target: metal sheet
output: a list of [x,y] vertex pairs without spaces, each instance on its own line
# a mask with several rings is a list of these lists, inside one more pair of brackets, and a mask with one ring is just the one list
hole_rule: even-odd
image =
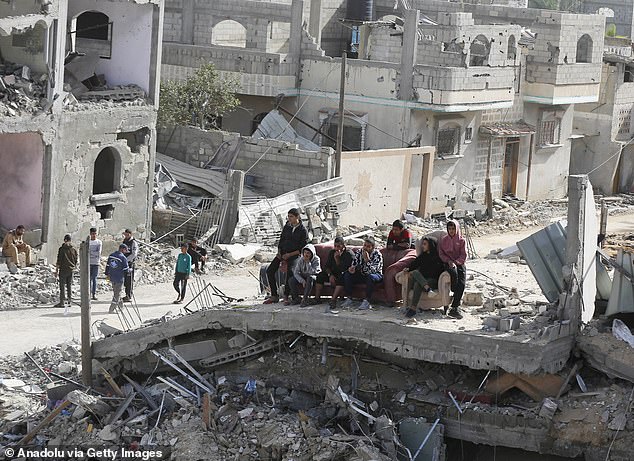
[[559,294],[564,290],[562,269],[565,264],[566,232],[564,227],[565,221],[561,221],[550,225],[526,238],[516,243],[517,244],[530,269],[548,301],[553,302],[557,301]]
[[597,299],[606,300],[610,298],[612,287],[612,280],[607,270],[603,264],[599,255],[597,254],[596,258],[597,276]]
[[[613,315],[619,313],[630,312],[634,312],[634,285],[619,271],[615,270],[610,297],[606,311],[606,315]],[[631,277],[634,277],[634,255],[619,250],[617,254],[616,261]]]
[[[564,220],[550,225],[525,239],[516,243],[545,296],[551,302],[556,301],[563,290],[563,274],[562,269],[565,264],[566,228],[567,222]],[[597,298],[606,300],[611,297],[611,293],[613,289],[613,283],[606,269],[597,256],[596,265],[597,271]],[[631,311],[634,312],[634,306]]]

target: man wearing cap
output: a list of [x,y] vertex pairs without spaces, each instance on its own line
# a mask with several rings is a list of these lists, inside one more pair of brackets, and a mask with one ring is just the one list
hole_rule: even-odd
[[112,284],[113,290],[113,298],[109,309],[109,313],[114,313],[117,307],[121,307],[122,301],[120,297],[126,275],[128,271],[128,261],[125,255],[128,251],[127,245],[121,244],[118,251],[114,252],[109,256],[106,264],[105,275],[108,277]]
[[65,288],[69,305],[71,301],[71,291],[73,272],[77,268],[78,255],[77,250],[72,246],[71,239],[71,235],[67,234],[64,237],[64,241],[58,251],[56,263],[56,278],[58,276],[60,292],[60,302],[53,307],[64,307],[66,299],[65,296]]
[[133,288],[134,270],[135,262],[138,256],[138,249],[139,251],[138,243],[135,239],[131,230],[130,229],[126,229],[123,234],[124,238],[122,244],[126,245],[127,251],[125,254],[128,265],[128,270],[126,274],[124,283],[125,285],[125,296],[123,299],[124,302],[130,302],[133,295]]

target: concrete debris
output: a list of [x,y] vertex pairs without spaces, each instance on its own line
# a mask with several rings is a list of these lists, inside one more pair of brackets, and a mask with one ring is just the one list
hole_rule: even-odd
[[[59,298],[59,284],[55,274],[55,267],[44,260],[40,260],[35,266],[18,269],[13,274],[5,264],[0,264],[0,310],[12,310],[34,306],[51,305],[57,302]],[[172,280],[176,257],[172,253],[173,248],[165,243],[150,246],[141,245],[135,271],[135,284],[140,285],[145,284],[164,283]],[[97,285],[97,294],[111,293],[111,285],[106,280],[104,274],[105,257],[103,258]],[[74,275],[72,285],[73,296],[79,298],[79,276]],[[215,267],[213,260],[209,265],[210,269]]]
[[238,264],[252,259],[261,248],[259,245],[247,244],[216,244],[213,250],[226,259],[232,264]]
[[5,62],[0,67],[0,114],[4,116],[19,116],[27,114],[35,114],[43,112],[43,108],[47,107],[50,104],[46,98],[47,74],[35,74],[28,66],[24,66]]
[[[381,460],[400,459],[406,446],[412,456],[421,447],[422,459],[445,460],[445,436],[476,442],[485,428],[489,443],[501,445],[510,437],[521,441],[524,449],[562,455],[566,449],[575,454],[605,449],[614,432],[622,432],[613,449],[614,459],[622,460],[632,436],[626,407],[631,389],[588,370],[584,375],[594,392],[579,398],[576,394],[565,395],[557,401],[544,395],[556,393],[563,379],[558,376],[503,375],[499,380],[490,377],[484,392],[477,389],[483,374],[460,366],[408,361],[400,363],[382,361],[380,351],[364,348],[358,351],[352,342],[331,343],[327,353],[338,360],[325,367],[320,364],[320,344],[305,336],[291,350],[284,348],[264,353],[264,363],[253,357],[212,372],[199,369],[201,376],[215,386],[216,391],[206,397],[207,405],[198,402],[194,385],[182,376],[169,378],[170,382],[192,393],[183,397],[155,377],[168,377],[163,367],[154,371],[149,382],[139,387],[160,406],[153,410],[144,399],[135,397],[132,386],[120,377],[114,377],[126,397],[105,397],[111,388],[98,378],[90,391],[68,389],[65,393],[48,396],[47,407],[52,410],[61,401],[70,404],[38,431],[38,443],[50,447],[65,445],[116,447],[124,441],[134,447],[164,451],[167,459],[190,460],[253,459],[364,459]],[[16,388],[0,394],[0,409],[4,415],[0,424],[1,433],[16,436],[0,439],[0,449],[9,447],[24,436],[27,425],[42,419],[48,410]],[[0,362],[0,375],[46,388],[46,377],[26,358],[7,357]],[[68,345],[31,352],[46,370],[54,359],[68,357]],[[358,364],[358,393],[352,396],[349,370],[352,363]],[[533,397],[505,391],[514,386],[536,392]],[[577,432],[592,423],[596,434],[589,438]],[[438,407],[446,409],[432,432]],[[374,395],[390,396],[379,405]],[[460,416],[449,395],[453,396],[462,410]],[[209,430],[202,422],[206,411],[209,419]],[[246,392],[251,382],[255,383],[254,391]],[[541,403],[535,407],[532,398]]]

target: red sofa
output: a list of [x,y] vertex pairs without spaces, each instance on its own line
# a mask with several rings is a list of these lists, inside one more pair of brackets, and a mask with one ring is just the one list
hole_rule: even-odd
[[[402,299],[402,288],[395,278],[396,274],[400,272],[409,265],[416,257],[416,249],[404,250],[389,250],[384,248],[379,250],[383,256],[383,274],[384,278],[382,282],[376,286],[373,296],[375,301],[384,302],[395,302]],[[327,261],[330,250],[332,250],[334,246],[333,242],[315,245],[317,254],[320,257],[322,270]],[[353,292],[353,297],[360,299],[365,297],[365,285],[355,285]],[[333,288],[326,284],[321,296],[331,296]],[[351,250],[359,249],[360,247],[347,246]]]

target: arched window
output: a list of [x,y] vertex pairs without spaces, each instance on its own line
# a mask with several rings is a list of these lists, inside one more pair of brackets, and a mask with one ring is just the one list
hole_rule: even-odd
[[111,58],[112,36],[112,25],[109,18],[106,14],[96,11],[87,11],[77,16],[73,21],[73,31],[75,32],[74,51],[85,54],[97,54],[102,58]]
[[263,112],[258,114],[253,118],[252,123],[251,131],[252,135],[255,132],[266,115],[268,115],[268,112]]
[[237,47],[246,48],[246,30],[244,26],[236,21],[232,20],[225,20],[218,23],[212,30],[212,44],[215,45]]
[[490,42],[486,37],[482,35],[477,35],[470,45],[470,66],[483,66],[487,65],[487,63],[490,51]]
[[100,152],[94,164],[93,185],[93,195],[105,194],[115,192],[119,190],[120,162],[120,158],[118,153],[113,147],[107,147]]
[[510,35],[508,40],[507,49],[507,59],[511,60],[515,60],[516,59],[517,51],[516,40],[514,35]]
[[583,34],[579,39],[577,43],[576,58],[576,63],[591,63],[592,61],[593,42],[591,37],[587,34]]

